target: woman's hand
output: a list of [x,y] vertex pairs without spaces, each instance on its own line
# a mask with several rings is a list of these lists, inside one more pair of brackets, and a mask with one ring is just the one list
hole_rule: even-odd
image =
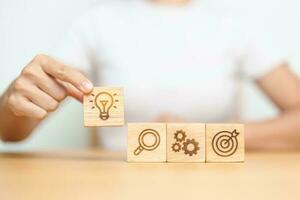
[[37,55],[22,71],[21,73],[11,85],[4,95],[6,102],[4,103],[15,116],[22,117],[26,117],[40,120],[46,117],[49,112],[55,111],[58,107],[60,102],[68,96],[72,96],[81,101],[84,94],[91,92],[93,86],[91,82],[78,70],[63,64],[45,55]]

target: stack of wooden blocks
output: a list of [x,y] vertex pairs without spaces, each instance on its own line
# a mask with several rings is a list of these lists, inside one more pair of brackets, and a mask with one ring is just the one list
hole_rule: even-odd
[[[128,141],[127,158],[128,162],[244,162],[244,125],[240,124],[214,124],[192,123],[128,123]],[[84,97],[84,122],[85,126],[120,126],[124,125],[124,100],[122,88],[118,88],[96,87],[91,94]]]

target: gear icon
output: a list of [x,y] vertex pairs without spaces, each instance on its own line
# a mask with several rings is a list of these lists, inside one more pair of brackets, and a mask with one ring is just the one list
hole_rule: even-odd
[[[186,155],[192,156],[197,154],[198,150],[200,150],[199,145],[200,144],[193,139],[187,139],[183,144],[182,150],[183,150]],[[193,148],[189,148],[192,146],[193,146]]]
[[179,152],[181,149],[181,145],[178,143],[174,143],[172,146],[172,150],[175,152]]
[[178,132],[177,130],[175,134],[174,132],[174,137],[177,142],[183,142],[186,138],[186,133],[182,130],[178,130]]

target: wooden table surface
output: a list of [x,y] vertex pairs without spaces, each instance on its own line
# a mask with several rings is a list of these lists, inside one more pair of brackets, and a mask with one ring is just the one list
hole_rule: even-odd
[[23,200],[28,199],[32,200],[37,199],[41,200],[48,199],[105,199],[138,199],[142,200],[165,199],[177,200],[192,199],[252,199],[300,199],[300,152],[259,152],[246,154],[246,162],[237,164],[177,163],[127,163],[125,153],[113,152],[106,152],[99,150],[88,150],[84,151],[73,151],[34,153],[0,153],[0,200],[18,199]]

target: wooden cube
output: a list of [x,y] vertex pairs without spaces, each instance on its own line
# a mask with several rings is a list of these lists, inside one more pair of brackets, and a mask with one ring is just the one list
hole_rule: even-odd
[[166,124],[162,123],[128,123],[128,141],[127,158],[128,162],[166,162]]
[[168,123],[167,126],[167,162],[205,162],[205,150],[206,152],[205,144],[206,146],[205,137],[205,124],[197,123]]
[[88,95],[84,95],[84,124],[86,127],[105,126],[120,126],[124,125],[124,104],[123,89],[119,87],[95,87],[92,92]]
[[244,160],[244,153],[245,149],[244,140],[244,124],[206,124],[206,162],[243,162]]

